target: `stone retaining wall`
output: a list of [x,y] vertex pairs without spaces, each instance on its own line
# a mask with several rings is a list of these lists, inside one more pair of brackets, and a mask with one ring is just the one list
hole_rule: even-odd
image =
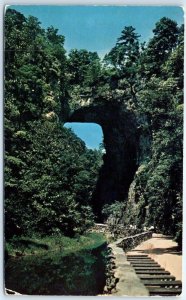
[[120,239],[116,241],[116,244],[123,249],[125,250],[123,251],[128,251],[134,248],[141,243],[146,240],[152,238],[152,231],[148,231],[141,233],[131,236],[123,238]]
[[108,247],[110,250],[109,261],[107,270],[108,272],[107,274],[108,276],[104,290],[104,294],[109,294],[113,296],[130,296],[134,297],[145,296],[149,296],[149,292],[140,280],[136,273],[134,269],[131,265],[129,261],[127,261],[127,257],[124,251],[127,251],[135,247],[142,242],[152,237],[152,232],[146,232],[123,238],[122,238],[115,242],[108,245]]

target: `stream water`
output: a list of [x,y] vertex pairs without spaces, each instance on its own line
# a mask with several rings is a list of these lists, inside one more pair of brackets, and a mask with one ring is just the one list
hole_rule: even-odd
[[61,252],[51,252],[43,256],[41,255],[33,255],[9,259],[5,268],[5,284],[6,288],[14,290],[22,294],[31,295],[96,295],[102,293],[105,282],[106,252],[107,252],[105,245],[98,248],[91,250],[82,251],[65,257]]

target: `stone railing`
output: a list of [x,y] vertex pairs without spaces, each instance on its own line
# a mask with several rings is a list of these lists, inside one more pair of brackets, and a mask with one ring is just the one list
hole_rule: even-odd
[[139,233],[140,233],[140,229],[128,227],[124,225],[120,224],[109,224],[108,222],[108,230],[113,238],[114,240],[118,240],[118,239],[123,237],[126,236],[130,236],[135,235]]
[[123,238],[119,239],[116,243],[118,247],[121,247],[125,252],[131,250],[131,249],[136,247],[137,245],[146,240],[151,238],[152,236],[152,231],[148,231],[141,233],[131,236],[130,236]]

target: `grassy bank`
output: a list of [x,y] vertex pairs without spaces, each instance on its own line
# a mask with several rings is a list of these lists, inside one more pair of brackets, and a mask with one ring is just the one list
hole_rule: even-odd
[[97,233],[87,233],[87,234],[73,238],[71,238],[64,236],[56,236],[38,237],[34,237],[30,238],[22,236],[23,237],[13,237],[10,241],[6,242],[6,250],[9,256],[22,256],[27,255],[42,254],[49,251],[61,251],[65,255],[75,252],[85,250],[93,249],[98,247],[106,242],[106,238],[103,234]]

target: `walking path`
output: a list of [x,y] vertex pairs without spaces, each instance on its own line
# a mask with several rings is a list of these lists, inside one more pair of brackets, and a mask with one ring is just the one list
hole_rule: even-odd
[[176,280],[182,280],[182,253],[178,248],[177,243],[172,240],[172,237],[161,235],[163,234],[153,234],[152,238],[144,242],[139,245],[134,249],[128,252],[127,251],[127,255],[143,254],[147,254],[158,263],[167,271],[168,271],[173,275],[175,276]]

